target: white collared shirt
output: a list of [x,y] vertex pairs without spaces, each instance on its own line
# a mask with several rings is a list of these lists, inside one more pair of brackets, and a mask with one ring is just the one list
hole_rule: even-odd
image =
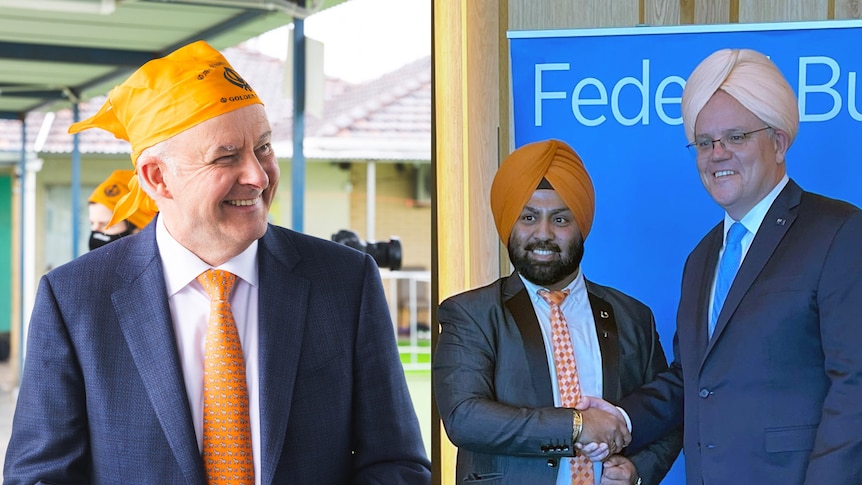
[[[197,276],[211,267],[174,239],[168,232],[160,215],[157,219],[156,238],[164,272],[169,304],[183,375],[199,449],[202,450],[203,432],[203,387],[205,335],[209,317],[210,300],[204,289],[196,280]],[[250,420],[256,485],[260,484],[261,457],[259,404],[258,353],[259,332],[258,327],[258,275],[257,256],[258,242],[254,241],[244,252],[214,269],[228,270],[238,277],[229,299],[239,335],[245,360],[249,401]]]
[[[570,293],[562,303],[561,308],[570,332],[582,394],[590,396],[603,396],[603,384],[602,358],[593,314],[583,276],[579,268],[576,278],[564,289],[569,289]],[[550,374],[555,406],[561,408],[561,400],[556,375],[556,369],[553,356],[552,334],[550,319],[550,306],[538,293],[543,287],[532,283],[519,274],[529,294],[542,332]],[[566,459],[561,459],[557,479],[557,485],[570,485],[571,481],[570,462]],[[594,464],[595,477],[598,483],[602,467],[601,462]]]

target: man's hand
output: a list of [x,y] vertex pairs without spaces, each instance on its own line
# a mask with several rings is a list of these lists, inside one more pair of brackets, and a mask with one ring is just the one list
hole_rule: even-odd
[[604,462],[602,475],[600,485],[635,485],[638,475],[634,464],[627,458],[621,455],[613,455]]
[[619,416],[620,418],[624,420],[618,407],[598,397],[588,396],[582,396],[578,404],[576,405],[576,409],[583,410],[594,408],[600,409],[608,413]]
[[588,444],[575,443],[575,447],[592,462],[602,461],[610,456],[610,451],[606,443],[586,443]]
[[580,411],[583,419],[583,429],[577,441],[582,444],[595,443],[606,443],[611,453],[611,454],[620,452],[631,440],[631,436],[629,432],[625,421],[618,411],[614,415],[597,408],[591,408]]
[[584,396],[576,408],[581,412],[583,420],[583,429],[575,446],[592,461],[600,461],[615,453],[619,453],[632,440],[625,419],[615,406],[599,398]]

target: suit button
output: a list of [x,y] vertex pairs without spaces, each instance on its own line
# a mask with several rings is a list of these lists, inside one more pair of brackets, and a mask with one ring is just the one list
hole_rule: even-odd
[[551,468],[556,468],[557,466],[557,460],[553,459],[549,459],[547,462],[547,466]]
[[704,388],[701,388],[699,392],[699,396],[702,398],[708,398],[711,393],[708,389]]

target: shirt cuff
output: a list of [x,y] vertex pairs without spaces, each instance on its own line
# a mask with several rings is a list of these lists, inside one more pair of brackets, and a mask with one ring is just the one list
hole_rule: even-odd
[[623,416],[626,422],[629,433],[631,433],[632,429],[632,426],[630,418],[626,412],[625,411],[625,410],[618,406],[616,406],[617,408]]

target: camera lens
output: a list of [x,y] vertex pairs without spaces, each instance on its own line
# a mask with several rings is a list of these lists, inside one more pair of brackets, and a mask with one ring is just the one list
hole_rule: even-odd
[[389,242],[368,243],[367,248],[367,253],[371,255],[375,260],[379,267],[387,267],[391,270],[397,270],[401,268],[401,264],[402,254],[400,241],[396,239],[390,239]]
[[385,268],[392,270],[399,270],[401,267],[402,253],[400,240],[396,239],[392,239],[388,242],[367,243],[361,240],[357,234],[353,231],[347,230],[341,230],[337,233],[332,235],[332,240],[338,243],[369,254],[375,261],[378,267]]

